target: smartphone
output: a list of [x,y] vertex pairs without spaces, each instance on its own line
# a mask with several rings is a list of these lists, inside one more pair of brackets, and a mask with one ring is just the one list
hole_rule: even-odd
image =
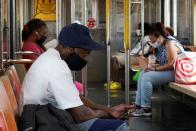
[[123,114],[120,118],[121,119],[127,119],[132,111],[132,109],[129,109],[128,111]]

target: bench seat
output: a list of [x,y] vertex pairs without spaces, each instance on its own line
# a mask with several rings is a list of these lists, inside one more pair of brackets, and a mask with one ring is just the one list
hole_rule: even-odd
[[174,82],[170,82],[169,87],[183,93],[194,98],[196,98],[196,85],[190,85],[178,84]]

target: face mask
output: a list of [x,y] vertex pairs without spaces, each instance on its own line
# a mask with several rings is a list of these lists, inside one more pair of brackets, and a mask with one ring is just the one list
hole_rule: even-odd
[[47,36],[43,35],[42,34],[40,39],[37,39],[36,43],[40,46],[41,46],[42,48],[43,44],[47,38]]
[[142,30],[138,29],[136,31],[137,36],[141,36],[141,31]]
[[157,48],[161,46],[161,44],[157,42],[156,42],[152,44],[151,43],[152,47]]
[[72,71],[78,71],[82,69],[87,63],[87,61],[86,61],[80,57],[80,56],[75,53],[70,53],[72,54],[69,54],[68,58],[65,60],[69,67]]

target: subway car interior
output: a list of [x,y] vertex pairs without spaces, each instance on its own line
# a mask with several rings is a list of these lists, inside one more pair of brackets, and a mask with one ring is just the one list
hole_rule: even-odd
[[[90,37],[101,45],[105,46],[105,49],[97,51],[92,51],[88,57],[86,57],[87,65],[79,71],[72,71],[73,80],[82,88],[83,96],[97,103],[107,106],[109,108],[121,104],[136,105],[136,109],[129,110],[128,114],[123,120],[127,125],[129,131],[196,131],[196,58],[196,0],[0,0],[0,98],[0,131],[24,131],[19,128],[21,123],[21,118],[20,114],[23,107],[21,96],[23,89],[25,75],[30,71],[32,72],[33,68],[26,68],[26,65],[33,66],[35,60],[27,56],[36,55],[36,60],[45,51],[58,47],[59,41],[59,35],[63,27],[74,23],[78,25],[82,25],[89,29]],[[47,28],[45,32],[41,29],[40,32],[44,32],[47,37],[43,44],[43,50],[38,54],[32,50],[25,50],[24,45],[25,42],[23,38],[24,30],[28,31],[31,30],[27,23],[33,19],[39,19],[45,23]],[[159,56],[148,53],[152,46],[156,53],[159,52],[159,46],[155,47],[155,43],[163,39],[164,47],[160,54],[165,51],[167,58],[166,63],[172,63],[168,69],[173,74],[159,74],[159,80],[154,80],[154,76],[150,79],[150,74],[145,80],[142,75],[147,72],[164,72],[164,67],[155,64]],[[179,82],[177,78],[181,76],[177,70],[177,62],[179,58],[178,46],[173,46],[177,48],[176,58],[173,57],[175,54],[170,45],[166,46],[169,42],[167,41],[174,41],[184,49],[182,53],[187,52],[192,54],[192,64],[185,58],[182,60],[187,61],[182,64],[182,70],[188,72],[186,80],[187,83]],[[143,102],[150,100],[150,115],[139,115],[140,111],[146,107],[137,103],[138,99],[146,99],[149,95],[149,99]],[[161,31],[158,33],[154,30],[155,26],[160,29],[163,26],[168,35],[165,37]],[[175,75],[175,79],[165,82],[161,82],[171,75]],[[150,92],[148,89],[139,96],[139,92],[149,87],[151,87]],[[26,131],[36,131],[36,129],[26,129]],[[55,71],[59,67],[53,67],[51,70]],[[157,39],[153,42],[153,37],[157,35]],[[154,81],[155,85],[150,83],[149,81]],[[74,37],[76,40],[80,35]],[[142,83],[144,83],[144,87],[141,87]],[[149,36],[147,41],[146,35]],[[149,55],[144,57],[147,53]],[[159,57],[163,60],[165,58]]]

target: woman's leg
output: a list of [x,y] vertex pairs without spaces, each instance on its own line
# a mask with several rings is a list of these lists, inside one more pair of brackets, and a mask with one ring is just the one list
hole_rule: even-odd
[[137,84],[137,88],[136,95],[135,104],[139,106],[141,106],[141,88],[142,78],[145,73],[145,71],[142,71],[139,76]]
[[153,86],[156,85],[162,85],[172,81],[174,81],[174,72],[172,71],[151,71],[144,73],[142,77],[142,80],[140,84],[142,85],[140,85],[141,91],[141,106],[144,107],[151,107],[151,99],[150,99],[152,95],[153,90]]

